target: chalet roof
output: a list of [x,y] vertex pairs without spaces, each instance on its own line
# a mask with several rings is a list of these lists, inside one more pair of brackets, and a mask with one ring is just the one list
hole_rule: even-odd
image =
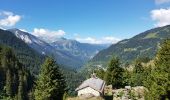
[[76,90],[77,91],[87,87],[90,87],[97,91],[102,93],[105,85],[105,82],[99,78],[95,77],[91,77],[91,78],[84,81]]

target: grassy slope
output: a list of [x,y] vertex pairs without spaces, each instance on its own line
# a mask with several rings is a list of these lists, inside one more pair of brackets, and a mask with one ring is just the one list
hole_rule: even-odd
[[109,48],[103,50],[96,55],[87,65],[88,66],[94,65],[103,64],[103,67],[105,67],[107,63],[106,62],[110,60],[112,56],[116,56],[120,58],[120,59],[123,63],[130,62],[137,58],[142,56],[146,56],[152,58],[155,56],[156,52],[159,47],[160,41],[161,43],[163,39],[170,38],[170,26],[164,26],[166,27],[162,27],[149,30],[139,34],[129,39],[126,39],[121,41],[116,44],[111,45]]

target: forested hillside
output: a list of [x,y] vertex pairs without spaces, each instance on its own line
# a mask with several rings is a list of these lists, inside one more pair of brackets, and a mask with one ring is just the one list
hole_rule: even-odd
[[68,68],[78,69],[83,66],[83,64],[87,62],[89,60],[97,53],[101,50],[107,47],[102,45],[97,45],[85,43],[81,43],[75,40],[68,39],[60,37],[61,38],[56,38],[55,42],[51,43],[49,43],[45,41],[40,37],[37,37],[33,35],[30,33],[14,28],[15,29],[8,29],[8,31],[12,32],[16,37],[26,43],[27,45],[40,54],[47,56],[52,56],[56,59],[57,63],[64,66]]
[[12,48],[12,50],[13,48],[15,52],[17,57],[22,64],[23,62],[24,67],[25,67],[31,70],[33,74],[34,72],[36,75],[38,71],[41,63],[43,62],[44,58],[44,56],[43,56],[37,52],[35,51],[31,48],[25,43],[21,40],[17,38],[14,34],[8,31],[2,30],[0,28],[0,44],[8,46]]
[[51,58],[47,58],[43,65],[42,64],[41,69],[39,75],[36,77],[35,77],[31,74],[29,70],[27,70],[23,64],[19,62],[19,61],[15,55],[14,51],[10,48],[5,46],[0,46],[0,92],[0,99],[3,100],[35,100],[33,99],[40,100],[44,100],[42,99],[49,100],[62,100],[64,95],[68,90],[67,84],[64,76],[56,62],[52,59]]
[[51,44],[56,50],[61,52],[66,56],[64,57],[72,58],[70,59],[66,59],[62,61],[61,59],[57,59],[61,61],[58,61],[66,64],[69,65],[74,66],[75,69],[75,66],[78,70],[80,68],[87,62],[95,55],[101,50],[102,50],[108,46],[104,46],[97,44],[99,45],[85,43],[81,43],[75,40],[68,39],[64,38],[61,38],[52,43]]
[[[37,64],[37,62],[28,62],[37,59],[42,59],[40,58],[44,56],[39,56],[39,54],[30,48],[22,41],[18,39],[11,33],[7,31],[1,30],[0,33],[0,39],[2,46],[0,46],[0,99],[7,100],[40,100],[44,99],[49,100],[62,100],[67,98],[71,96],[76,96],[75,89],[78,85],[80,85],[82,81],[89,77],[92,72],[95,72],[99,78],[104,79],[107,85],[111,85],[115,89],[123,88],[128,85],[133,87],[138,86],[144,86],[146,89],[143,95],[136,95],[135,93],[131,92],[128,93],[129,97],[134,99],[143,98],[147,100],[156,100],[163,99],[161,100],[169,99],[170,91],[169,86],[170,88],[170,78],[169,80],[170,72],[170,60],[170,40],[168,39],[163,40],[162,41],[160,37],[160,43],[156,49],[155,54],[157,56],[150,59],[150,55],[142,55],[137,57],[132,60],[135,63],[129,64],[123,64],[123,60],[119,59],[119,57],[112,56],[110,60],[104,60],[107,65],[105,69],[100,66],[97,68],[92,70],[88,69],[78,72],[70,68],[70,69],[64,66],[57,64],[55,60],[48,57],[45,61],[39,60],[40,62],[39,66],[34,66],[27,64],[30,63]],[[36,70],[30,69],[36,67]],[[136,36],[136,39],[141,37]],[[37,55],[38,57],[36,59],[35,55]],[[34,75],[30,74],[34,72]]]
[[[22,67],[29,70],[31,74],[35,75],[37,77],[38,73],[39,75],[40,68],[45,58],[45,56],[44,56],[39,53],[35,51],[31,48],[24,42],[18,38],[12,33],[8,31],[2,30],[0,30],[0,41],[1,45],[11,47],[11,50],[12,48],[14,54],[15,54],[17,59],[18,59],[21,64],[22,62]],[[70,95],[75,95],[74,89],[75,89],[82,80],[84,80],[84,77],[75,70],[71,68],[68,68],[68,66],[60,65],[59,63],[60,68],[59,69],[63,72],[65,79],[66,77],[68,93]],[[59,59],[62,60],[64,59]]]
[[[99,78],[105,80],[107,85],[111,85],[113,89],[110,94],[106,94],[106,96],[111,95],[113,96],[113,100],[121,99],[126,100],[125,98],[135,100],[169,100],[170,98],[170,71],[170,39],[165,39],[160,45],[160,47],[156,53],[156,58],[155,56],[152,60],[145,57],[140,57],[135,59],[133,64],[127,65],[122,65],[122,61],[118,58],[113,56],[111,60],[109,61],[108,65],[105,70],[101,68],[102,69],[94,69],[93,72],[95,72]],[[141,89],[137,90],[133,90],[131,87],[142,87]],[[129,91],[126,92],[120,91],[118,90],[124,89]],[[130,88],[130,89],[125,88],[125,86],[129,86]],[[119,93],[118,94],[112,91],[119,91]],[[137,92],[141,91],[140,92],[140,93]]]
[[30,96],[29,96],[32,91],[31,90],[33,86],[33,79],[35,79],[31,75],[29,71],[25,69],[24,65],[19,62],[11,48],[4,46],[0,46],[0,84],[0,99],[3,100],[14,100],[12,99],[19,100],[27,100],[32,97]]
[[156,57],[155,56],[156,52],[158,49],[162,40],[167,39],[165,38],[170,38],[170,25],[162,27],[152,29],[139,34],[129,39],[126,39],[121,41],[116,44],[111,45],[110,47],[99,52],[89,63],[91,65],[100,65],[104,64],[104,67],[109,59],[110,60],[113,55],[119,57],[123,64],[124,63],[130,63],[135,59],[142,56],[144,57],[146,56],[150,58]]

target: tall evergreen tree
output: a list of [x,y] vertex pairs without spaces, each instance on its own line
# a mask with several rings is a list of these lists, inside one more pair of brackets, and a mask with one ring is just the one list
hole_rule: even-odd
[[148,89],[149,90],[149,94],[146,95],[146,99],[150,100],[163,99],[163,100],[166,99],[170,99],[170,39],[166,39],[168,40],[165,40],[161,46],[161,47],[157,54],[155,61],[155,68],[153,69],[152,70],[150,75],[148,76],[146,82],[145,80],[145,85]]
[[29,86],[27,86],[27,82],[28,78],[31,80],[31,75],[27,76],[26,75],[28,72],[17,59],[14,53],[11,48],[5,47],[5,46],[1,48],[1,45],[0,48],[0,73],[1,71],[0,78],[1,76],[0,80],[1,86],[0,90],[1,94],[0,99],[6,100],[7,99],[13,100],[14,98],[18,100],[27,100],[27,94],[26,94],[32,87],[30,85],[34,83],[32,81],[29,82]]
[[3,56],[2,56],[1,60],[2,66],[4,69],[6,76],[5,89],[4,87],[7,96],[11,97],[14,96],[13,89],[12,80],[13,82],[12,68],[13,70],[14,61],[16,60],[15,57],[15,56],[11,48],[5,48],[7,47],[3,48],[2,53]]
[[106,84],[109,84],[107,85],[111,84],[113,87],[114,88],[118,88],[123,86],[123,70],[124,72],[123,68],[120,67],[120,63],[118,58],[115,58],[113,57],[110,62],[107,69],[105,78],[106,82]]
[[64,78],[59,69],[59,67],[53,59],[49,58],[48,57],[42,66],[40,73],[36,82],[35,90],[34,94],[35,96],[35,100],[62,100],[64,92],[65,92],[66,87]]
[[25,96],[24,91],[25,93],[24,88],[24,84],[23,77],[24,77],[21,71],[19,71],[19,82],[18,91],[18,95],[17,96],[18,100],[25,100]]
[[135,63],[134,70],[133,68],[134,73],[143,73],[144,71],[144,67],[142,66],[142,62],[136,61]]
[[105,74],[105,70],[103,68],[99,68],[95,70],[94,69],[94,73],[96,73],[96,76],[99,78],[104,79]]
[[145,73],[145,69],[143,65],[142,65],[144,58],[139,58],[135,60],[135,62],[133,70],[131,74],[131,77],[129,78],[130,82],[130,85],[133,86],[142,86],[143,84],[143,80],[146,78]]
[[13,96],[12,89],[12,78],[11,71],[9,70],[7,70],[6,75],[6,86],[5,87],[6,95],[12,97]]

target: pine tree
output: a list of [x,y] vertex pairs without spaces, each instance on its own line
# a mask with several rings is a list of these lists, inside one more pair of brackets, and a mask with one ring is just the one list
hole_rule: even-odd
[[6,75],[6,86],[5,87],[6,95],[12,97],[13,96],[12,89],[12,78],[11,71],[9,70],[7,70]]
[[14,96],[16,91],[14,91],[13,80],[14,82],[14,70],[13,72],[15,64],[16,63],[14,63],[16,59],[15,60],[15,56],[11,48],[4,47],[1,52],[1,62],[3,70],[3,74],[5,77],[5,85],[4,87],[5,95],[9,97],[13,97]]
[[148,75],[146,82],[145,80],[145,85],[148,89],[149,90],[149,94],[146,95],[146,97],[148,100],[151,99],[151,100],[158,99],[170,99],[170,39],[166,39],[168,40],[165,40],[161,46],[161,47],[157,54],[155,61],[155,68],[153,69],[152,70],[149,76]]
[[133,68],[134,73],[143,73],[144,71],[144,67],[142,66],[142,62],[135,62],[134,70]]
[[132,85],[131,76],[132,78],[133,73],[134,72],[130,71],[126,68],[125,67],[123,74],[123,84],[125,85],[129,85],[127,86]]
[[105,78],[106,82],[106,84],[109,84],[107,85],[112,84],[113,88],[118,88],[123,86],[123,70],[124,72],[123,68],[120,67],[120,63],[118,58],[112,58],[109,64],[107,69]]
[[53,59],[49,58],[48,57],[42,66],[40,73],[38,77],[38,81],[37,79],[36,84],[34,95],[35,95],[35,100],[62,100],[63,96],[63,95],[65,92],[65,87],[66,89],[65,82],[64,78],[59,69],[58,65],[56,65],[55,61]]
[[139,58],[135,60],[135,62],[134,66],[133,71],[130,78],[129,77],[130,83],[130,85],[133,86],[142,86],[143,84],[143,80],[146,78],[145,73],[145,69],[143,65],[141,64],[145,62],[142,61],[143,60],[145,59],[143,57],[142,60],[140,59],[142,58]]
[[16,100],[25,100],[25,92],[24,94],[25,90],[24,92],[24,86],[23,77],[24,77],[21,70],[20,72],[19,70],[19,83],[18,90],[18,94],[17,98],[19,98]]
[[94,70],[94,73],[96,73],[96,76],[99,78],[104,79],[105,71],[105,70],[101,68],[97,68],[99,69]]
[[[30,88],[28,90],[27,82],[27,78],[26,73],[27,75],[27,70],[23,68],[23,65],[17,60],[15,55],[11,48],[6,47],[2,47],[4,48],[0,49],[0,68],[1,66],[0,72],[3,72],[0,75],[0,76],[4,78],[0,78],[1,84],[1,86],[0,91],[4,91],[1,93],[2,97],[1,95],[0,99],[7,100],[5,99],[14,100],[12,99],[21,100],[26,100],[26,92],[27,92],[33,87],[28,87]],[[29,85],[30,86],[34,82],[30,82]]]

